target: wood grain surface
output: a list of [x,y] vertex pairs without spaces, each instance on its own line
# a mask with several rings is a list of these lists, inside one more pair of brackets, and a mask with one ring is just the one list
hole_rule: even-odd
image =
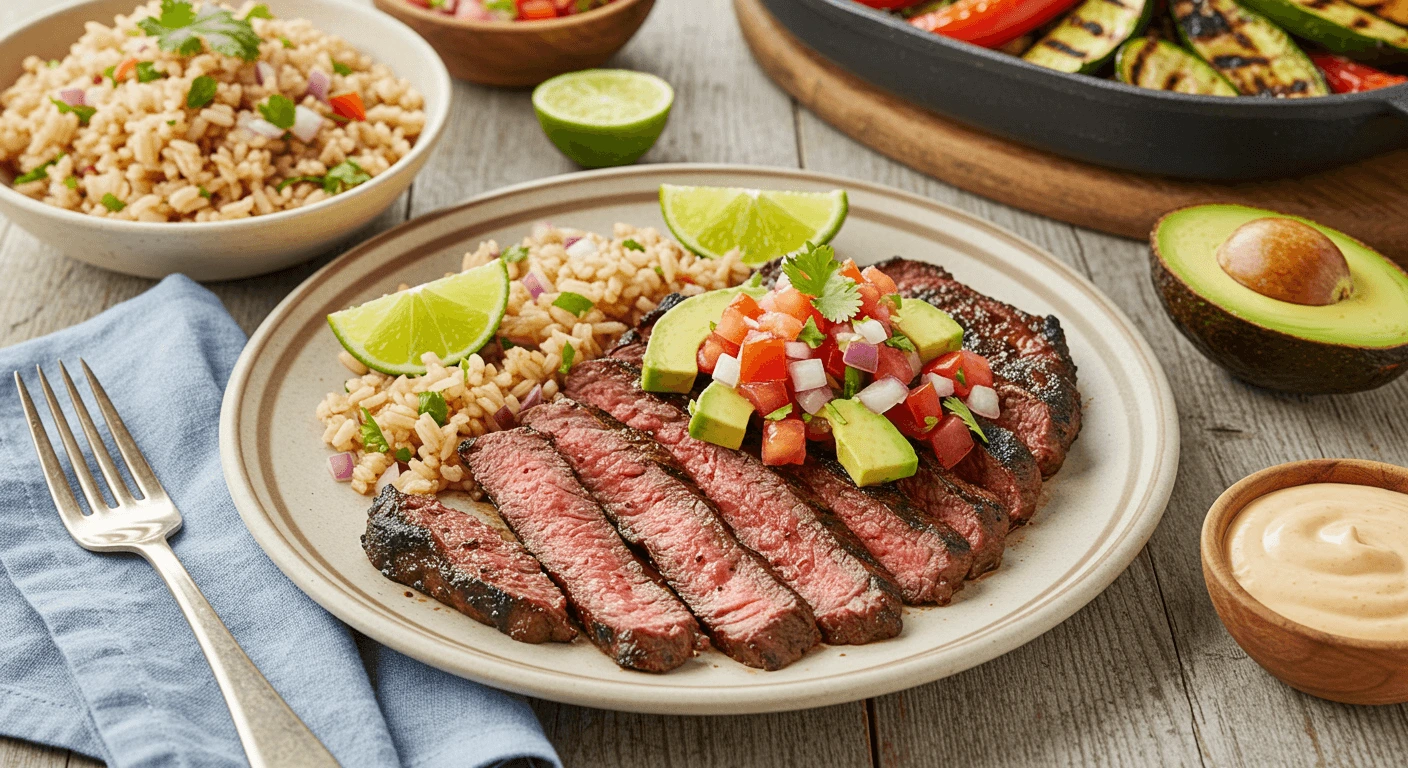
[[[966,209],[1028,238],[1088,276],[1131,316],[1166,367],[1181,413],[1183,461],[1169,511],[1144,552],[1108,590],[1069,620],[1020,650],[946,680],[863,703],[782,714],[725,718],[657,717],[536,702],[532,704],[568,766],[614,768],[756,767],[761,768],[973,766],[1349,766],[1400,765],[1408,751],[1408,707],[1354,707],[1316,700],[1278,683],[1241,652],[1219,623],[1203,585],[1198,550],[1200,526],[1210,504],[1226,487],[1250,472],[1287,460],[1325,456],[1361,457],[1408,465],[1408,380],[1360,396],[1308,398],[1267,394],[1238,384],[1196,353],[1163,314],[1148,278],[1144,244],[1082,229],[1001,205],[922,175],[854,142],[794,103],[753,63],[726,0],[660,0],[639,34],[610,63],[660,74],[677,89],[670,125],[645,161],[733,162],[807,168],[888,184]],[[402,201],[354,242],[401,221],[498,186],[576,170],[542,137],[527,94],[457,83],[450,127],[435,155]],[[75,324],[148,288],[152,282],[114,275],[65,259],[0,219],[0,344],[12,344]],[[247,332],[319,262],[266,277],[210,286]],[[39,768],[92,765],[86,758],[0,738],[0,765]],[[44,0],[0,1],[0,29],[49,6]]]
[[915,169],[953,185],[1018,208],[1081,226],[1133,238],[1145,238],[1159,216],[1177,208],[1205,202],[1236,203],[1307,216],[1347,232],[1408,265],[1408,149],[1301,178],[1236,184],[1188,181],[1122,172],[1057,156],[983,133],[877,89],[816,53],[787,32],[757,0],[734,0],[739,24],[754,56],[771,78],[805,106],[852,138]]

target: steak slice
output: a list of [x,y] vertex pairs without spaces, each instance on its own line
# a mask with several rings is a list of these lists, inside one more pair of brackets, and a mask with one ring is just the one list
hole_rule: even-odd
[[1076,367],[1071,359],[1061,324],[1055,316],[1035,316],[969,288],[942,268],[922,262],[896,258],[875,265],[894,280],[902,296],[923,300],[947,312],[965,329],[964,346],[989,359],[1001,405],[1001,415],[995,423],[1014,432],[1034,456],[1044,477],[1058,471],[1081,426],[1081,404],[1076,382]]
[[1010,516],[993,495],[961,479],[952,472],[941,467],[931,452],[920,450],[917,474],[896,482],[897,489],[918,506],[962,535],[968,542],[973,558],[968,577],[973,579],[1000,566]]
[[638,389],[639,369],[617,359],[603,358],[575,365],[563,391],[573,399],[599,407],[621,421],[654,437],[676,460],[715,505],[742,543],[763,557],[776,573],[810,605],[828,644],[859,644],[895,636],[901,629],[901,603],[896,585],[831,513],[793,485],[749,455],[691,438],[687,431],[689,417],[677,398],[666,399]]
[[1033,456],[1023,443],[1010,431],[987,420],[981,420],[983,429],[989,441],[985,444],[979,441],[973,450],[952,469],[962,479],[987,491],[996,497],[1008,514],[1010,525],[1015,527],[1026,523],[1035,511],[1042,484],[1041,473]]
[[895,578],[905,602],[911,604],[947,604],[956,590],[960,589],[973,561],[967,541],[948,526],[917,509],[892,485],[858,488],[836,460],[809,455],[803,465],[778,468],[802,482],[841,519],[879,563]]
[[622,667],[653,672],[669,671],[692,657],[699,640],[695,619],[666,588],[653,579],[606,519],[602,509],[583,487],[548,438],[525,426],[465,440],[459,452],[472,474],[527,549],[562,588],[590,638]]
[[641,366],[654,324],[668,311],[688,298],[679,293],[673,293],[664,297],[655,308],[643,316],[635,327],[625,332],[608,352],[608,356],[623,360],[635,366]]
[[389,485],[376,498],[370,510],[367,530],[360,540],[370,561],[384,576],[418,590],[480,622],[491,626],[519,641],[531,643],[571,641],[577,634],[569,617],[566,598],[519,543],[505,540],[496,529],[462,512],[446,507],[430,496],[406,495]]
[[701,622],[717,648],[745,665],[774,671],[789,665],[821,640],[813,614],[805,602],[773,576],[760,558],[737,541],[712,506],[668,453],[645,434],[624,425],[597,408],[564,399],[523,412],[522,423],[552,437],[555,446],[572,467],[581,483],[596,497],[625,540],[644,549],[659,572]]

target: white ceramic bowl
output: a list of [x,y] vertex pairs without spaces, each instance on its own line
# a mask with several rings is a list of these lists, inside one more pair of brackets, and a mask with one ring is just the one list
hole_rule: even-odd
[[[0,175],[0,212],[31,234],[69,256],[105,269],[143,277],[159,277],[179,272],[198,280],[236,279],[274,271],[308,259],[372,221],[406,190],[429,156],[445,126],[451,99],[451,80],[438,54],[409,27],[366,4],[333,0],[265,0],[275,16],[308,19],[320,30],[343,38],[414,85],[424,95],[427,126],[408,155],[375,179],[324,201],[303,208],[227,222],[180,222],[156,223],[110,220],[50,206],[13,191],[7,174]],[[24,57],[62,58],[81,35],[87,20],[111,24],[115,14],[132,12],[140,0],[91,0],[61,8],[0,37],[0,89],[9,87],[20,76]]]

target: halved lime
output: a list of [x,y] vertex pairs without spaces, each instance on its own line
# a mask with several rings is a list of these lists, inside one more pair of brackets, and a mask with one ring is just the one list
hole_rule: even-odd
[[482,266],[374,300],[327,316],[329,325],[345,349],[370,369],[392,375],[420,375],[427,371],[420,358],[427,352],[434,352],[445,364],[452,364],[477,351],[492,338],[504,314],[509,294],[509,279],[505,264],[497,259]]
[[535,88],[532,101],[541,126],[549,139],[568,157],[584,167],[601,167],[629,164],[650,149],[664,128],[673,102],[674,93],[669,84],[654,75],[626,70],[592,69],[568,73],[549,79]]
[[718,257],[735,248],[740,249],[744,263],[757,264],[794,252],[808,242],[820,245],[832,239],[846,218],[848,207],[847,193],[840,189],[827,192],[800,192],[718,187],[665,185],[660,187],[660,202],[664,220],[679,242],[691,251],[706,257]]

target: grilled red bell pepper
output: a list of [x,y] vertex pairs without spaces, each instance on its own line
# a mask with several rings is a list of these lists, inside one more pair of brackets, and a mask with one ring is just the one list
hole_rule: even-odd
[[911,19],[909,23],[925,30],[987,48],[996,48],[1041,26],[1073,6],[1078,0],[959,0],[955,3]]
[[1318,68],[1322,71],[1328,84],[1335,93],[1356,93],[1408,83],[1408,76],[1392,74],[1351,60],[1344,57],[1326,53],[1311,53],[1310,57]]

